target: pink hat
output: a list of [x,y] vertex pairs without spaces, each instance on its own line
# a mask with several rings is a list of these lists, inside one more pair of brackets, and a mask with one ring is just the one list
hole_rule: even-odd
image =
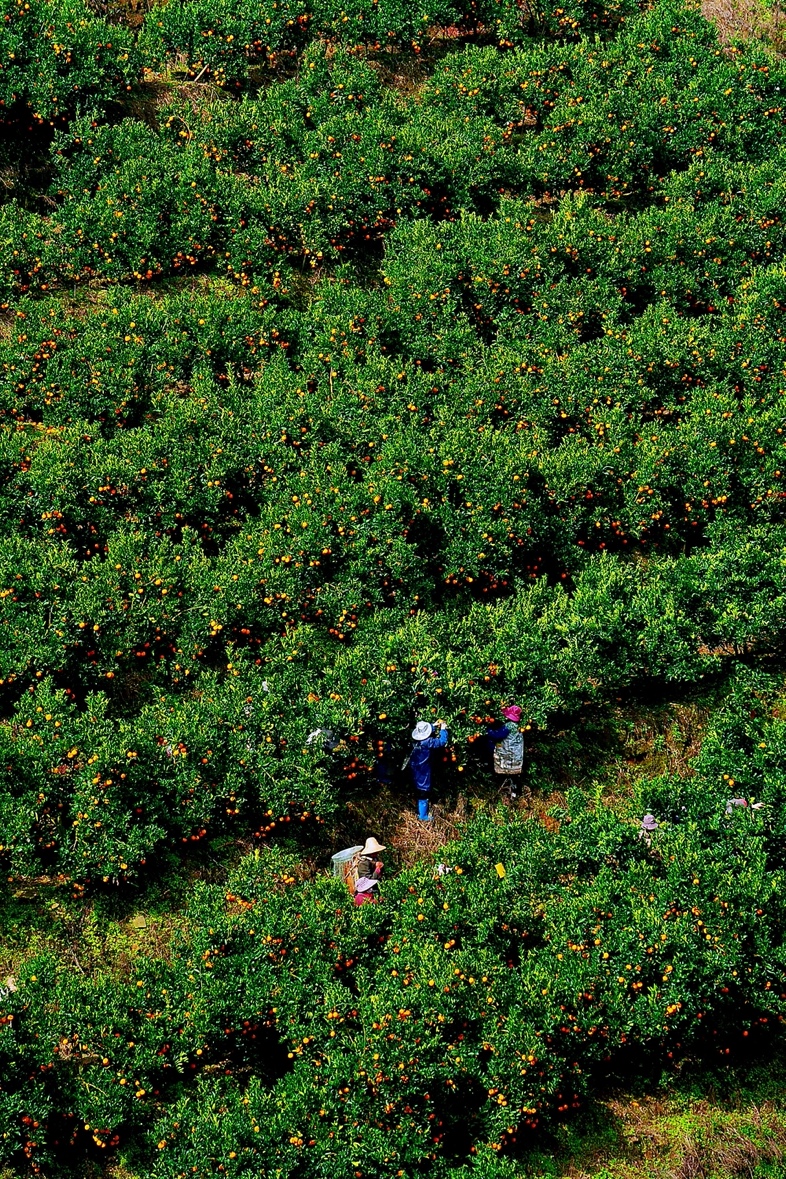
[[519,723],[522,713],[522,709],[517,705],[510,705],[502,709],[502,716],[507,719],[517,724]]

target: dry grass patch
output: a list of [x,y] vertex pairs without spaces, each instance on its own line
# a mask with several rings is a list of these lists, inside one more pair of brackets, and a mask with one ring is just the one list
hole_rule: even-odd
[[619,1097],[606,1103],[618,1136],[611,1158],[607,1151],[596,1151],[591,1161],[573,1162],[562,1172],[562,1179],[730,1179],[786,1174],[786,1116],[778,1104],[770,1100],[728,1109],[708,1100],[695,1101],[686,1107],[667,1099]]
[[358,843],[363,843],[368,835],[374,835],[390,850],[387,859],[394,859],[396,869],[409,867],[430,857],[458,835],[460,825],[470,818],[472,809],[478,805],[478,801],[461,796],[455,804],[437,799],[432,802],[432,822],[422,822],[417,817],[414,803],[409,797],[394,793],[389,788],[381,788],[373,796],[347,804],[346,815],[336,829],[336,834],[343,846],[353,846]]
[[701,7],[702,15],[716,26],[721,43],[728,45],[738,41],[761,40],[779,54],[786,52],[786,33],[785,14],[779,2],[770,4],[763,0],[702,0]]

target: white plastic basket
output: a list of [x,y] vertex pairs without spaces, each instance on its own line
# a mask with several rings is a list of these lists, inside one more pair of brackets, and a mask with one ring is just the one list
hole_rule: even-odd
[[335,854],[331,858],[331,867],[333,875],[347,882],[353,874],[353,864],[359,852],[362,851],[362,845],[357,845],[343,850]]

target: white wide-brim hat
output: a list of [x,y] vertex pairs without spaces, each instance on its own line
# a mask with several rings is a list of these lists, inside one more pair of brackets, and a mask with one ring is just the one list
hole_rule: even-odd
[[378,881],[372,878],[364,877],[360,877],[355,886],[355,893],[363,893],[369,891],[377,885]]
[[386,847],[378,842],[375,837],[368,837],[362,849],[361,855],[368,855],[384,851]]
[[429,722],[419,721],[416,725],[411,734],[412,738],[416,741],[421,741],[430,737],[433,731],[433,727]]

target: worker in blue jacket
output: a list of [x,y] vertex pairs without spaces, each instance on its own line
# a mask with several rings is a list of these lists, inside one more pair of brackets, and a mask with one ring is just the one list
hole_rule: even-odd
[[430,821],[433,817],[429,810],[429,796],[431,785],[431,751],[445,747],[448,740],[448,731],[445,722],[440,720],[437,723],[439,735],[433,736],[434,728],[429,722],[419,720],[412,732],[414,745],[410,757],[410,767],[418,801],[418,818],[423,821]]

